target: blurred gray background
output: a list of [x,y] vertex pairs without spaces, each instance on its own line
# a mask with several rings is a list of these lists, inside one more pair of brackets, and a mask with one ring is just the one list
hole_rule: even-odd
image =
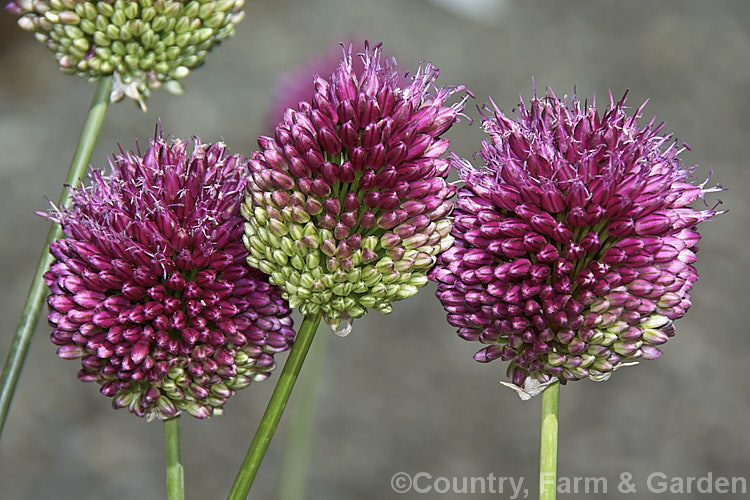
[[[562,476],[606,476],[611,498],[634,497],[616,492],[621,472],[632,472],[639,498],[664,498],[646,490],[646,476],[656,470],[672,476],[750,476],[748,298],[749,262],[750,3],[745,0],[590,0],[379,0],[250,0],[237,34],[208,57],[206,65],[183,80],[187,91],[181,98],[157,90],[145,114],[129,101],[111,106],[92,162],[102,168],[118,142],[127,148],[146,142],[160,116],[166,132],[179,136],[199,135],[208,142],[224,138],[232,151],[249,153],[266,130],[266,114],[279,76],[342,41],[354,38],[382,41],[404,71],[425,58],[440,67],[442,85],[466,84],[478,97],[466,108],[471,116],[490,94],[506,112],[531,93],[532,75],[539,89],[549,85],[560,95],[576,90],[582,100],[596,93],[602,106],[610,88],[618,98],[627,88],[633,109],[650,97],[644,119],[654,116],[694,149],[681,155],[686,163],[700,165],[696,175],[731,188],[719,196],[730,213],[703,225],[693,306],[660,360],[619,371],[607,383],[580,381],[561,389],[559,469]],[[479,345],[460,340],[448,323],[430,285],[413,298],[397,304],[389,317],[373,313],[357,323],[348,339],[328,338],[319,392],[308,499],[373,499],[464,498],[472,495],[394,493],[390,476],[399,471],[445,476],[523,476],[531,498],[535,497],[540,399],[524,402],[500,384],[506,366],[498,361],[484,366],[471,360]],[[40,321],[0,445],[0,496],[4,499],[156,499],[165,497],[162,426],[112,409],[95,385],[76,381],[77,362],[58,360],[45,321]],[[49,223],[33,213],[47,208],[46,196],[57,198],[95,86],[58,72],[52,54],[0,12],[0,356],[4,360]],[[205,422],[183,418],[183,450],[188,499],[224,499],[276,380],[276,376],[236,394],[226,405],[226,415]],[[251,499],[277,498],[288,419],[284,420],[260,471]],[[479,148],[480,127],[462,122],[448,133],[456,152],[466,158]],[[692,494],[667,496],[686,499],[730,496]],[[560,498],[603,498],[581,493]]]

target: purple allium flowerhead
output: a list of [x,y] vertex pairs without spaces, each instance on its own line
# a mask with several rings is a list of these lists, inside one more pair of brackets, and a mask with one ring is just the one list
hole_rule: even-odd
[[403,87],[393,64],[381,58],[380,45],[371,48],[365,42],[362,72],[354,70],[351,44],[344,52],[343,60],[329,79],[315,75],[312,100],[287,109],[273,137],[259,137],[260,152],[252,153],[248,195],[242,210],[248,221],[245,227],[245,242],[250,254],[247,262],[270,276],[270,282],[282,288],[292,307],[298,307],[304,315],[322,312],[325,320],[339,335],[349,333],[352,318],[359,318],[372,308],[384,313],[391,312],[391,302],[411,297],[427,282],[426,272],[434,265],[437,254],[451,246],[450,221],[454,188],[445,181],[451,165],[442,157],[450,142],[439,137],[457,121],[467,97],[449,106],[446,101],[465,87],[443,89],[434,86],[439,71],[430,64],[420,66]]
[[698,276],[694,267],[698,224],[718,214],[715,210],[690,208],[703,194],[720,189],[692,184],[692,168],[683,166],[678,156],[681,151],[668,136],[659,135],[663,125],[637,125],[642,105],[632,117],[626,113],[625,97],[615,103],[610,93],[610,106],[601,116],[594,105],[581,104],[576,98],[560,100],[550,90],[541,99],[535,93],[527,107],[522,102],[513,120],[497,109],[484,108],[483,129],[489,136],[478,154],[487,165],[478,168],[453,156],[452,161],[465,185],[459,188],[453,231],[455,246],[441,255],[430,277],[438,283],[437,295],[447,311],[449,323],[458,328],[459,337],[487,345],[474,356],[477,361],[488,362],[498,359],[510,362],[507,373],[522,397],[536,394],[551,382],[584,379],[604,380],[618,367],[640,358],[653,359],[662,355],[658,347],[675,334],[673,322],[682,317],[690,306],[689,292]]
[[244,0],[190,1],[164,0],[140,0],[136,1],[116,0],[95,1],[89,0],[14,0],[6,3],[6,10],[20,16],[18,23],[22,29],[33,32],[36,38],[55,54],[61,71],[93,80],[109,75],[114,76],[111,98],[113,102],[126,96],[136,100],[145,111],[145,100],[149,97],[151,90],[162,86],[174,93],[182,93],[181,80],[193,69],[203,64],[207,53],[225,39],[233,35],[237,24],[242,20]]
[[48,217],[62,226],[65,237],[51,243],[50,250],[56,260],[44,277],[51,292],[48,301],[52,343],[59,345],[58,356],[67,359],[82,358],[79,380],[101,384],[101,393],[112,398],[114,408],[126,407],[137,416],[167,418],[185,411],[199,419],[222,413],[225,401],[237,390],[268,377],[274,366],[274,354],[289,349],[295,336],[289,307],[279,288],[269,284],[266,277],[245,263],[248,253],[242,243],[243,220],[239,212],[247,180],[247,164],[238,155],[228,156],[224,143],[202,144],[199,139],[166,141],[158,136],[144,153],[123,153],[111,160],[111,174],[90,170],[90,186],[73,190],[70,208],[55,208]]

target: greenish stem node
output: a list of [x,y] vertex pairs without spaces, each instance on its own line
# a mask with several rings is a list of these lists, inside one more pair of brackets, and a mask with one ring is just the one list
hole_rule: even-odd
[[557,451],[558,431],[559,391],[560,386],[559,382],[555,382],[542,392],[542,416],[541,429],[540,452],[539,495],[539,500],[555,500],[556,496]]
[[[44,274],[55,259],[48,251],[49,243],[63,236],[61,228],[56,224],[51,225],[27,298],[0,379],[0,436],[4,427],[13,395],[26,357],[33,332],[39,317],[47,290],[43,278]],[[85,122],[66,180],[66,186],[74,187],[79,184],[86,171],[105,117],[110,99],[113,78],[109,76],[100,79]],[[67,206],[70,196],[69,189],[64,187],[57,207]]]
[[184,473],[181,455],[180,420],[179,416],[164,420],[165,445],[166,453],[166,473],[167,495],[167,500],[184,500]]
[[316,332],[322,317],[322,311],[316,314],[305,316],[300,326],[292,348],[288,356],[268,405],[230,492],[228,500],[242,500],[246,498],[280,420]]

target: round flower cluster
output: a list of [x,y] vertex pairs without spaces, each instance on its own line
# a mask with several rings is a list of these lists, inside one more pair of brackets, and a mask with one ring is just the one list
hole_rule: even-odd
[[677,156],[681,150],[656,128],[635,124],[642,107],[629,117],[622,98],[601,116],[594,106],[584,106],[574,97],[569,103],[548,92],[542,99],[534,95],[528,107],[521,103],[514,121],[494,107],[482,121],[488,137],[479,153],[486,166],[478,168],[453,157],[465,185],[459,189],[453,234],[457,244],[442,255],[430,277],[438,282],[437,294],[462,338],[487,344],[474,358],[482,363],[498,359],[509,361],[508,374],[513,384],[530,392],[555,380],[605,379],[625,361],[660,357],[659,346],[675,333],[673,321],[683,316],[690,305],[689,292],[698,276],[693,266],[699,236],[695,225],[716,215],[715,210],[696,210],[689,206],[710,190],[690,183],[692,169],[683,166]]
[[325,321],[341,335],[349,332],[351,319],[363,316],[370,307],[385,313],[391,312],[391,302],[412,296],[427,282],[426,273],[434,264],[437,255],[452,245],[450,215],[454,190],[446,181],[450,163],[441,157],[450,143],[440,137],[457,119],[466,99],[451,106],[444,104],[449,97],[464,88],[438,89],[433,85],[439,71],[431,65],[419,68],[405,87],[398,87],[399,77],[389,62],[381,62],[379,45],[372,50],[365,44],[362,72],[354,72],[351,45],[345,53],[342,63],[328,80],[316,75],[312,103],[300,102],[297,109],[288,108],[273,137],[261,137],[258,142],[262,150],[251,155],[248,197],[242,209],[247,221],[245,243],[250,252],[248,263],[270,275],[270,282],[282,287],[292,307],[299,307],[303,314],[323,313]]
[[178,80],[187,76],[189,70],[202,64],[208,52],[220,42],[234,34],[235,26],[245,15],[241,10],[245,0],[190,1],[154,0],[127,1],[123,0],[93,1],[71,0],[16,0],[8,3],[6,9],[21,15],[18,23],[22,28],[35,33],[36,38],[54,52],[62,71],[94,80],[114,73],[113,102],[127,96],[139,102],[143,106],[152,89],[165,84],[168,90],[178,93],[183,90]]
[[89,187],[74,190],[70,208],[57,208],[47,217],[61,224],[65,237],[51,243],[50,250],[56,259],[44,278],[51,291],[48,300],[52,342],[59,346],[58,355],[66,359],[82,358],[79,380],[100,383],[102,393],[113,398],[113,407],[126,407],[137,416],[167,418],[185,411],[199,419],[221,413],[224,402],[237,390],[268,377],[274,366],[274,353],[289,349],[295,336],[287,302],[281,298],[281,290],[267,282],[266,277],[246,264],[247,253],[241,241],[243,221],[238,210],[246,187],[246,166],[238,156],[227,156],[223,143],[205,145],[194,139],[191,145],[178,140],[171,144],[159,139],[152,141],[146,154],[124,154],[113,159],[111,176],[91,170]]

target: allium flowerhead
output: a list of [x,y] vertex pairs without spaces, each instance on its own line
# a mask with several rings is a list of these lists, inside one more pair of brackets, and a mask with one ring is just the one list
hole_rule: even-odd
[[680,164],[679,151],[669,136],[660,136],[661,126],[635,124],[642,107],[632,116],[627,115],[624,97],[600,115],[594,106],[582,105],[576,98],[561,100],[549,91],[542,99],[534,95],[527,108],[522,102],[513,120],[496,108],[488,109],[482,125],[488,136],[479,154],[486,165],[478,168],[456,158],[451,159],[465,184],[459,190],[453,233],[457,244],[442,255],[430,277],[438,282],[438,296],[461,337],[488,345],[474,356],[480,363],[499,359],[510,362],[508,370],[512,383],[532,393],[553,380],[604,379],[621,364],[638,358],[653,359],[662,355],[657,347],[674,334],[673,322],[684,315],[690,304],[689,292],[698,276],[693,266],[699,237],[695,225],[717,214],[713,209],[696,210],[689,206],[710,190],[691,183],[691,169]]
[[135,1],[115,0],[97,1],[75,0],[14,0],[6,4],[6,9],[21,16],[18,23],[21,28],[34,32],[36,38],[53,51],[62,71],[93,80],[109,75],[115,76],[111,99],[115,101],[127,96],[137,101],[143,108],[151,90],[164,84],[168,90],[179,94],[183,89],[178,80],[186,77],[190,70],[201,65],[209,51],[223,40],[234,34],[235,26],[243,17],[244,0],[190,1],[162,0],[141,0]]
[[124,153],[112,160],[110,176],[92,169],[89,187],[73,190],[71,207],[55,209],[49,217],[62,225],[65,237],[51,243],[50,250],[56,259],[44,278],[51,292],[48,300],[52,342],[59,346],[58,355],[67,359],[82,358],[79,380],[98,382],[104,395],[114,398],[113,407],[125,407],[138,416],[166,418],[185,411],[200,419],[221,413],[224,402],[237,390],[268,377],[274,366],[274,353],[289,349],[294,337],[290,310],[279,289],[267,282],[266,277],[246,264],[247,252],[241,241],[243,222],[239,209],[246,184],[246,165],[239,156],[228,156],[224,144],[201,144],[199,140],[167,142],[157,137],[144,154]]
[[270,275],[270,282],[282,287],[291,305],[307,315],[321,312],[328,323],[335,328],[365,314],[369,308],[390,313],[391,302],[412,296],[427,282],[426,273],[433,265],[437,254],[451,246],[449,213],[454,189],[445,180],[449,170],[448,160],[440,158],[450,143],[440,137],[457,119],[465,100],[448,106],[446,100],[464,87],[444,89],[433,86],[439,72],[432,65],[420,66],[407,85],[399,86],[399,76],[390,62],[382,60],[379,45],[372,49],[366,43],[361,58],[365,69],[355,72],[351,45],[345,51],[343,61],[329,78],[315,76],[313,100],[287,110],[273,137],[259,138],[260,151],[252,154],[248,196],[242,210],[248,221],[245,227],[245,241],[250,253],[248,264]]

